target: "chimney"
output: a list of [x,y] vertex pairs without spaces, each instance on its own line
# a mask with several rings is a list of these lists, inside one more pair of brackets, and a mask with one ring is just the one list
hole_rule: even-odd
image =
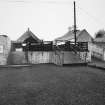
[[69,31],[73,31],[73,26],[71,26],[69,27],[68,28]]
[[72,27],[68,27],[68,30],[71,31],[72,29]]
[[28,26],[28,28],[28,33],[30,30]]

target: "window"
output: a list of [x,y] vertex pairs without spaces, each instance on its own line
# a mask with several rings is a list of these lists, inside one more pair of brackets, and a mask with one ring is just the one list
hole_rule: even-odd
[[0,45],[0,53],[3,53],[3,45]]

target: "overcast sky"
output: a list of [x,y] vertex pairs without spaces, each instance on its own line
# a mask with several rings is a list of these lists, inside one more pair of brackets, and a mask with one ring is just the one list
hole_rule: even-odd
[[[29,27],[32,32],[41,39],[48,40],[52,40],[57,37],[64,35],[68,30],[68,26],[69,27],[73,25],[73,0],[0,0],[0,34],[5,34],[9,36],[12,40],[15,40],[23,34],[27,29]],[[101,29],[105,29],[105,0],[76,0],[77,21],[77,25],[78,29],[83,29],[85,28],[93,37],[95,33],[96,32]]]

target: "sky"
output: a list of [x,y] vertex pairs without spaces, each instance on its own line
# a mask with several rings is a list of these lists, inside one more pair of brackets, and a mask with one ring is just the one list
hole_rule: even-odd
[[[9,36],[11,40],[17,40],[28,28],[39,38],[43,40],[54,40],[54,39],[63,35],[68,32],[68,28],[73,26],[74,21],[73,16],[74,18],[73,7],[73,0],[0,0],[0,35],[4,34],[5,35]],[[94,37],[95,33],[99,30],[101,29],[105,29],[105,15],[104,10],[105,12],[105,0],[75,0],[76,2],[76,10],[77,28],[81,30],[84,29],[85,29],[89,32],[92,37]]]

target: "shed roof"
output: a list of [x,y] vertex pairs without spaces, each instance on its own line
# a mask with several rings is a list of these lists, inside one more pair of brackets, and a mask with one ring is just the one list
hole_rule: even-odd
[[0,35],[0,37],[9,37],[6,35]]
[[[70,40],[74,39],[74,31],[69,30],[66,34],[60,37],[55,39],[57,41],[63,41]],[[79,29],[76,33],[76,36],[77,40],[79,36],[83,34],[83,32],[87,33],[87,35],[91,38],[92,38],[88,32],[84,29],[80,31]]]
[[27,38],[31,37],[37,41],[37,42],[41,42],[41,41],[36,35],[31,32],[29,28],[28,29],[22,36],[17,39],[17,42],[24,42]]
[[105,42],[105,36],[101,38],[96,38],[95,37],[94,42]]

